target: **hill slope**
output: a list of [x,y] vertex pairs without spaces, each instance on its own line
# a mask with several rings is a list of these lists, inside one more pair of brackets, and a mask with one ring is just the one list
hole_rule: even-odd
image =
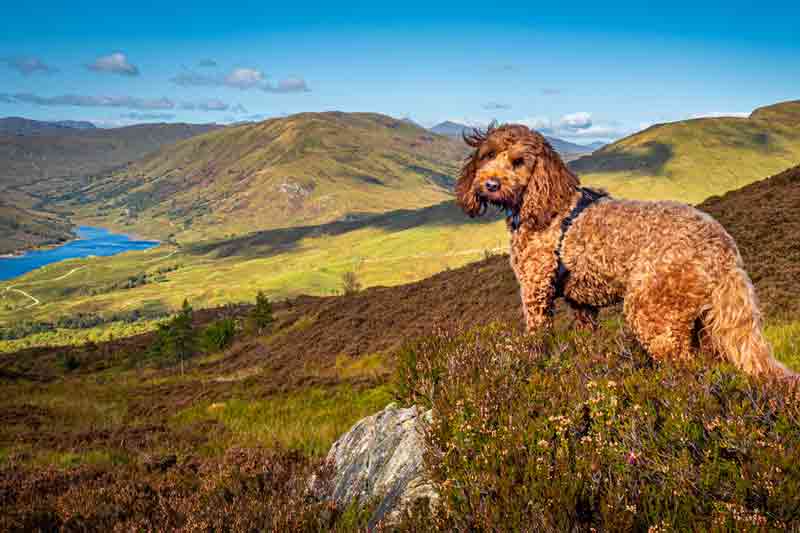
[[765,309],[769,314],[796,318],[800,313],[800,166],[796,166],[781,173],[718,197],[711,197],[697,207],[712,215],[735,237],[747,269],[757,288]]
[[72,237],[71,225],[60,217],[48,213],[26,209],[12,205],[0,200],[0,255],[7,254],[31,247],[55,244],[65,241]]
[[165,145],[218,128],[214,125],[165,124],[147,124],[111,129],[98,129],[87,123],[69,121],[45,122],[12,117],[0,120],[0,193],[6,204],[0,207],[0,252],[4,253],[42,244],[58,242],[69,236],[69,223],[40,210],[41,205],[63,196],[69,196],[85,184],[89,176],[125,165],[150,153]]
[[580,174],[585,183],[602,186],[619,195],[639,198],[658,199],[669,198],[694,203],[710,196],[738,188],[800,162],[800,100],[773,105],[755,110],[748,118],[725,117],[696,119],[653,126],[570,163],[571,168]]
[[424,207],[449,198],[453,180],[465,151],[462,143],[436,135],[406,122],[378,114],[327,112],[307,113],[219,130],[182,142],[95,182],[81,191],[81,201],[95,204],[80,213],[85,217],[97,217],[101,224],[132,228],[143,234],[162,237],[176,233],[179,239],[189,240],[245,233],[250,231],[361,217],[400,208]]

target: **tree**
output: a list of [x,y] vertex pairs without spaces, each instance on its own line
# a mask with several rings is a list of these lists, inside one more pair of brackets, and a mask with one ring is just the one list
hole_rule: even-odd
[[193,311],[187,300],[184,300],[181,311],[175,317],[165,324],[160,324],[154,341],[150,348],[150,356],[168,356],[180,362],[181,374],[184,374],[184,362],[196,352],[196,337],[192,325]]
[[194,354],[196,342],[195,334],[192,328],[193,309],[185,298],[181,310],[171,323],[168,346],[173,355],[179,360],[181,368],[181,374],[184,374],[184,361]]
[[342,283],[344,294],[348,295],[353,294],[361,290],[361,284],[357,277],[356,273],[353,271],[347,271],[342,276]]
[[272,304],[264,293],[263,291],[259,291],[256,297],[256,302],[255,306],[251,312],[250,317],[258,332],[260,333],[274,322],[274,318],[272,312]]

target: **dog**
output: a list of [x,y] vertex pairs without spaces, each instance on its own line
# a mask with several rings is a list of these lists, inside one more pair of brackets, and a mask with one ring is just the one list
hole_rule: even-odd
[[462,137],[473,150],[465,161],[456,185],[456,200],[469,217],[482,216],[491,204],[505,211],[507,226],[511,234],[510,262],[519,284],[527,332],[534,333],[551,327],[555,300],[562,296],[574,311],[578,327],[596,329],[599,309],[623,301],[625,322],[648,353],[657,360],[692,358],[698,349],[709,348],[748,374],[785,376],[792,374],[773,357],[763,331],[756,295],[733,239],[717,221],[690,206],[670,201],[649,202],[615,199],[603,191],[582,187],[578,177],[572,173],[542,135],[523,125],[509,124],[498,126],[494,123],[485,130],[473,130]]

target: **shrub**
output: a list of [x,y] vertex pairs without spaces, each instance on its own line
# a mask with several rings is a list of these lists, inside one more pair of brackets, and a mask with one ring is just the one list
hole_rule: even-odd
[[440,529],[565,531],[582,530],[761,530],[800,527],[800,402],[786,384],[758,382],[727,366],[701,357],[684,365],[653,363],[642,350],[614,334],[537,338],[523,336],[495,326],[466,333],[445,333],[416,343],[402,350],[398,369],[397,394],[405,403],[434,408],[434,418],[425,435],[427,468],[441,495],[443,504],[434,518]]
[[80,367],[80,362],[78,358],[73,354],[66,354],[68,355],[61,354],[58,358],[59,364],[64,371],[69,372],[76,370]]
[[225,318],[216,321],[205,328],[201,336],[201,344],[204,350],[208,352],[218,351],[227,347],[231,344],[236,333],[236,323],[234,319],[230,318]]
[[192,326],[193,311],[187,300],[184,300],[181,311],[172,319],[168,323],[159,325],[153,343],[150,347],[149,356],[157,358],[170,357],[180,364],[181,371],[183,375],[185,361],[196,353],[196,334]]
[[360,282],[357,277],[356,273],[352,271],[347,271],[342,276],[342,283],[343,293],[346,295],[353,294],[361,290],[362,286]]
[[258,291],[256,298],[256,302],[254,307],[250,313],[249,318],[254,327],[260,333],[274,322],[272,307],[271,303],[263,291]]
[[122,465],[113,470],[92,466],[64,469],[0,468],[0,500],[4,504],[0,517],[0,531],[215,531],[238,532],[265,531],[364,531],[369,513],[353,508],[341,509],[312,497],[306,480],[314,473],[322,486],[330,482],[330,468],[320,462],[289,452],[270,452],[260,449],[230,448],[222,458],[180,460],[165,472],[158,469],[152,472],[134,465]]

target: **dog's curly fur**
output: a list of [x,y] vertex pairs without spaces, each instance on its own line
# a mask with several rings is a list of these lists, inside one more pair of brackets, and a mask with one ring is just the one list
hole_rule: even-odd
[[[525,126],[512,124],[475,131],[463,138],[474,150],[465,162],[455,189],[459,204],[470,217],[482,215],[490,203],[506,210],[511,234],[511,264],[520,285],[526,325],[530,333],[550,326],[555,298],[562,296],[575,311],[578,325],[594,329],[599,308],[623,301],[626,322],[652,356],[658,359],[690,357],[699,346],[708,347],[748,373],[789,375],[789,371],[773,358],[762,331],[761,318],[753,286],[744,269],[735,242],[722,226],[709,216],[689,206],[673,202],[641,202],[602,197],[580,213],[565,229],[564,219],[569,216],[583,195],[578,177],[569,170],[543,136]],[[559,284],[556,280],[559,264],[557,250],[562,237],[560,255],[565,275]]]

